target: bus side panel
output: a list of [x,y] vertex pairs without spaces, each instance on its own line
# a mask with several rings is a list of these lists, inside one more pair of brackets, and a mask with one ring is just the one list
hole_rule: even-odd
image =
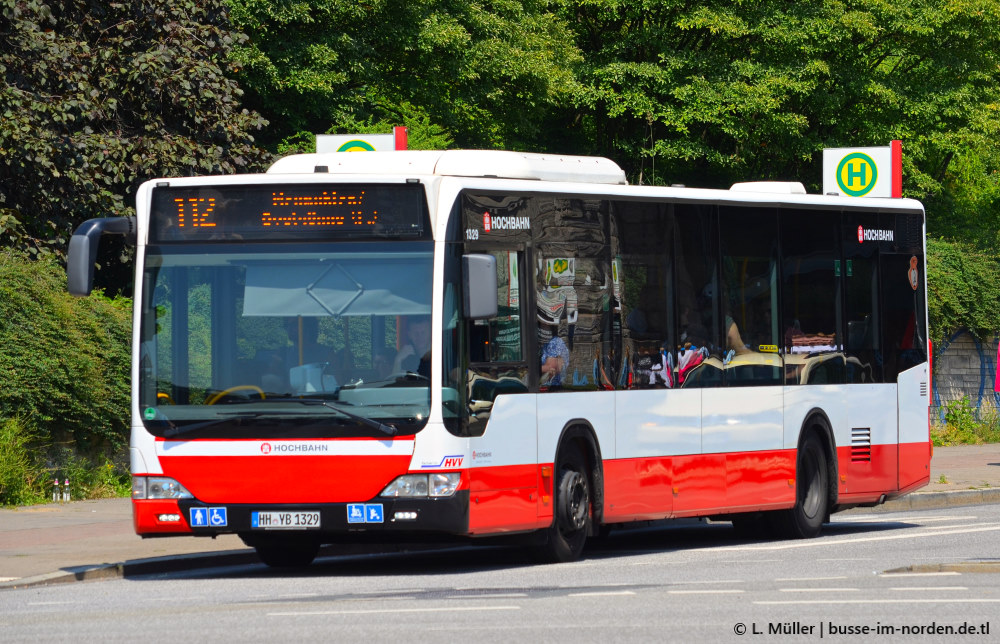
[[838,455],[847,465],[846,494],[891,492],[898,489],[898,440],[896,404],[897,386],[893,384],[847,384],[848,420],[851,436],[846,444],[838,444]]
[[[538,461],[539,465],[554,464],[560,439],[565,428],[576,424],[591,428],[596,439],[600,457],[605,463],[616,458],[615,433],[615,396],[607,392],[551,392],[537,395],[537,429]],[[605,473],[606,482],[610,477]]]
[[728,454],[726,456],[727,479],[726,484],[726,506],[731,511],[756,511],[791,507],[795,502],[796,450],[768,450]]
[[899,471],[898,490],[909,491],[930,483],[930,462],[931,452],[928,411],[929,401],[929,364],[924,363],[901,373],[898,379],[899,457]]
[[669,457],[647,457],[642,458],[610,460],[604,463],[605,487],[604,520],[608,523],[670,518],[673,506],[671,485],[673,478],[673,459]]
[[670,456],[698,454],[701,450],[701,392],[697,390],[679,390],[653,389],[615,392],[616,429],[615,448],[617,459],[605,460],[605,500],[604,517],[608,522],[662,518],[672,511],[673,468]]
[[551,499],[545,504],[539,491],[540,480],[536,447],[536,396],[529,394],[499,395],[494,402],[486,429],[482,436],[469,439],[469,455],[470,499],[469,528],[470,534],[483,534],[532,529],[542,527],[551,521]]

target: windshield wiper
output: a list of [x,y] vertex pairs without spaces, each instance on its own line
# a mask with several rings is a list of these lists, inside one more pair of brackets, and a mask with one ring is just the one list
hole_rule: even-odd
[[398,428],[391,424],[383,423],[377,420],[350,412],[337,405],[335,405],[326,400],[318,398],[268,398],[267,402],[293,402],[305,405],[313,405],[322,406],[333,410],[349,418],[390,436],[394,436],[399,432]]
[[282,412],[272,412],[235,411],[231,412],[220,412],[220,417],[213,419],[182,426],[177,425],[169,419],[165,419],[170,428],[163,432],[163,438],[169,438],[185,434],[209,427],[231,422],[234,420],[257,418],[268,415],[289,415],[288,413]]

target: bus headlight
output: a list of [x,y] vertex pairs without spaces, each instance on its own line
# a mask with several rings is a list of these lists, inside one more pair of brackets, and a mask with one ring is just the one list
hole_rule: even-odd
[[139,476],[133,477],[132,486],[132,499],[186,499],[193,498],[193,495],[176,480],[168,477],[146,477]]
[[405,497],[409,498],[422,497],[449,497],[454,495],[461,481],[461,473],[435,473],[431,474],[409,474],[398,477],[393,481],[381,492],[380,496],[387,497]]

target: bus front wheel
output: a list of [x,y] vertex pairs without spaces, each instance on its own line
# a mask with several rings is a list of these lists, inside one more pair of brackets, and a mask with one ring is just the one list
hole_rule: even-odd
[[581,555],[587,538],[590,516],[591,496],[586,461],[579,449],[574,447],[567,447],[565,455],[561,457],[556,469],[554,517],[552,525],[546,530],[545,541],[539,548],[537,553],[542,560],[552,562],[566,562],[578,559]]

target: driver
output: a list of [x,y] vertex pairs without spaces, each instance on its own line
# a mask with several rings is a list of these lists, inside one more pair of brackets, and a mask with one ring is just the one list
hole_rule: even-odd
[[393,373],[415,372],[426,378],[430,378],[430,358],[431,332],[430,318],[426,316],[410,317],[406,322],[405,335],[407,341],[399,350],[393,363]]

